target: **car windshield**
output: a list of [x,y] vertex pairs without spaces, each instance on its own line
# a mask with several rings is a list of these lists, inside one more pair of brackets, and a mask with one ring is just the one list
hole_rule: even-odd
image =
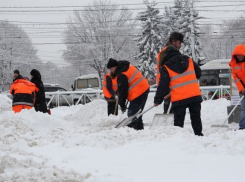
[[77,82],[77,88],[80,89],[90,88],[99,87],[99,82],[98,78],[92,78],[90,79],[78,79]]
[[47,86],[44,86],[45,93],[46,92],[52,92],[63,91],[67,91],[63,88],[59,87],[53,87],[49,86],[51,87]]

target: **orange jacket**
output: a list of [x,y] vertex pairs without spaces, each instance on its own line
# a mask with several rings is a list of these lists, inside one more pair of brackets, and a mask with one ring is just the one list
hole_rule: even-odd
[[34,84],[29,81],[22,79],[16,79],[12,85],[11,84],[10,92],[13,96],[13,106],[16,105],[26,105],[33,106],[34,102],[35,91],[36,92],[38,92],[38,88]]
[[193,61],[189,58],[189,66],[187,70],[183,73],[180,74],[175,72],[170,69],[165,65],[164,65],[166,68],[169,74],[170,80],[170,85],[169,85],[171,96],[171,102],[173,102],[182,100],[201,95],[200,89],[198,83],[198,81],[196,77]]
[[232,58],[229,64],[232,69],[232,72],[233,78],[240,93],[245,87],[245,62],[237,62],[235,57],[236,55],[240,55],[245,56],[245,46],[243,45],[237,45],[234,50],[232,56]]
[[161,54],[164,53],[162,52],[166,50],[167,46],[163,48],[159,53],[157,57],[157,76],[156,81],[157,85],[159,85],[160,75],[160,70],[161,58]]
[[125,75],[126,75],[128,80],[128,91],[127,100],[131,101],[138,97],[148,90],[149,88],[149,84],[148,82],[138,69],[136,68],[132,65],[130,65],[128,70],[124,72],[121,73]]
[[103,87],[103,93],[106,98],[111,98],[112,96],[112,94],[108,91],[107,84],[106,80],[107,76],[112,80],[112,89],[115,91],[113,92],[117,92],[118,88],[117,82],[117,78],[116,76],[113,80],[110,76],[110,73],[109,73],[106,75],[105,76],[103,80],[103,85],[102,83]]

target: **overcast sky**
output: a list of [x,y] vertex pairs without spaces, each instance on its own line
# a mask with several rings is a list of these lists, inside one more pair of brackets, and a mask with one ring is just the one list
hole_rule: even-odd
[[[206,20],[208,24],[209,23],[215,23],[213,24],[221,23],[225,20],[233,19],[240,16],[243,12],[241,10],[245,10],[245,0],[212,0],[199,0],[196,4],[196,9],[200,9],[199,15],[207,19],[200,20],[200,23],[205,23]],[[10,8],[2,8],[5,7],[31,7],[54,6],[85,6],[91,4],[92,0],[1,0],[0,9],[2,11],[10,11],[30,10],[32,9]],[[69,17],[74,13],[70,12],[58,12],[38,13],[11,12],[6,13],[2,12],[0,14],[0,20],[18,21],[27,22],[43,22],[62,23],[66,22]],[[41,26],[37,25],[19,25],[32,37],[32,41],[34,44],[41,43],[62,43],[63,32],[65,28],[65,25],[60,26],[56,25]],[[65,46],[61,44],[59,45],[56,44],[52,45],[34,45],[38,51],[38,55],[41,59],[45,61],[51,61],[55,63],[61,63],[61,65],[65,65],[65,63],[62,59],[61,55],[61,51],[65,49]],[[111,2],[118,4],[135,4],[142,3],[144,0],[111,0]],[[173,5],[173,0],[160,0],[155,2],[160,2],[157,7],[162,8],[166,5]],[[128,5],[129,8],[141,8],[146,7],[143,5]],[[35,33],[39,32],[40,36],[37,37]],[[217,10],[228,10],[218,12]],[[34,9],[37,10],[43,10],[48,8],[42,9]],[[40,31],[47,33],[40,34]],[[134,10],[134,15],[138,12]],[[215,10],[215,12],[208,11],[210,10]],[[17,24],[23,24],[18,22]],[[221,1],[223,2],[216,2]]]

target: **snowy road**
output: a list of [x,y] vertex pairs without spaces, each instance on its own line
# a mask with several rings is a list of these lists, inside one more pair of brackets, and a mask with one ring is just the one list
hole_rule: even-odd
[[[210,128],[210,124],[221,124],[226,116],[226,107],[230,102],[224,99],[203,102],[202,107],[203,132],[205,137],[195,137],[190,125],[189,115],[186,116],[186,125],[184,129],[172,126],[151,130],[147,126],[144,131],[137,131],[127,128],[114,129],[114,125],[124,116],[112,117],[106,117],[106,103],[101,99],[84,106],[64,107],[53,109],[51,116],[45,114],[37,113],[33,110],[15,114],[11,112],[11,101],[0,94],[0,182],[25,181],[75,181],[98,182],[160,182],[164,181],[171,182],[229,182],[233,181],[244,182],[243,176],[245,159],[245,132]],[[144,116],[145,123],[151,123],[154,113],[161,112],[162,108],[158,106]],[[150,96],[146,107],[150,107],[153,101],[153,95]]]

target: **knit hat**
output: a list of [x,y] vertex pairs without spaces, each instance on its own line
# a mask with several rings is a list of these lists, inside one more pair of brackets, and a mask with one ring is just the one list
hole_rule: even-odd
[[112,58],[110,58],[107,64],[107,68],[109,69],[113,67],[116,67],[118,64],[117,60],[116,60]]
[[172,42],[174,40],[178,40],[182,42],[183,42],[183,39],[184,37],[181,33],[177,32],[173,32],[170,34],[169,41],[170,42]]
[[14,73],[19,75],[20,74],[19,70],[14,70]]

